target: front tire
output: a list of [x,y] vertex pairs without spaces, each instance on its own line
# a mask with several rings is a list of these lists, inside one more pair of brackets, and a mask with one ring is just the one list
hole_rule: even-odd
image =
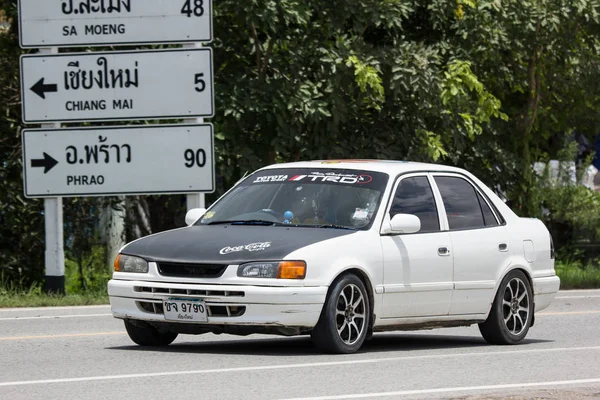
[[480,331],[484,339],[490,344],[505,345],[509,345],[516,344],[523,340],[527,334],[533,318],[533,298],[531,286],[526,276],[522,271],[514,270],[509,273],[502,281],[496,296],[490,313],[486,321],[479,324]]
[[349,274],[339,277],[332,285],[319,320],[311,334],[312,340],[316,347],[328,352],[344,354],[353,353],[359,350],[366,338],[368,332],[371,313],[368,294],[363,282],[355,274]]
[[135,343],[142,346],[166,346],[172,343],[177,338],[178,334],[173,332],[164,331],[160,331],[153,326],[141,321],[134,323],[126,319],[124,322],[126,330],[131,340]]

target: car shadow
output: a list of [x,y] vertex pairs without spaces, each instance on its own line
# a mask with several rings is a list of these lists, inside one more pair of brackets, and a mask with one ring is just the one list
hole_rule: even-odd
[[[228,340],[200,341],[190,341],[186,336],[182,336],[168,347],[153,347],[132,345],[107,347],[108,350],[177,353],[215,354],[240,355],[281,356],[311,356],[323,354],[323,352],[315,348],[308,336],[284,338],[277,337],[254,339],[243,338]],[[371,340],[366,342],[358,353],[402,352],[449,349],[478,348],[502,347],[490,345],[481,338],[474,336],[461,336],[397,333],[399,334],[375,334]],[[518,347],[525,346],[530,344],[554,342],[551,340],[525,339]]]

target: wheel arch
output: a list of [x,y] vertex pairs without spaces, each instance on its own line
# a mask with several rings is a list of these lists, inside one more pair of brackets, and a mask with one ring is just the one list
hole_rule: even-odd
[[[532,301],[534,305],[533,308],[535,311],[535,291],[534,289],[532,273],[530,268],[528,268],[520,263],[511,263],[498,278],[492,299],[491,299],[488,311],[488,317],[490,312],[501,285],[502,282],[507,275],[513,271],[521,271],[525,276],[530,286],[531,290]],[[535,313],[532,313],[532,322],[530,326],[533,326],[535,319]]]
[[372,331],[375,320],[375,292],[371,277],[369,275],[365,270],[357,266],[349,266],[342,270],[331,280],[327,294],[327,298],[329,296],[334,283],[344,275],[353,274],[357,276],[363,283],[367,291],[367,294],[371,311],[370,316],[370,320],[368,326],[368,336]]

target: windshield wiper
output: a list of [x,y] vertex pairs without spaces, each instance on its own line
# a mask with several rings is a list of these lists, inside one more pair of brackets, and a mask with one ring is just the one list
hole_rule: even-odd
[[264,220],[254,219],[252,220],[230,220],[216,221],[210,222],[206,225],[208,225],[230,224],[235,225],[254,225],[273,226],[279,223],[276,222]]
[[337,229],[354,230],[358,230],[357,228],[340,225],[334,224],[322,224],[320,225],[315,225],[315,227],[320,228],[328,228]]

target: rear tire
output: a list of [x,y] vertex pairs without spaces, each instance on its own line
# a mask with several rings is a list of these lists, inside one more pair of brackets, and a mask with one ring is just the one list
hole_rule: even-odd
[[371,316],[371,310],[367,291],[362,281],[355,274],[348,274],[340,277],[333,283],[325,303],[319,320],[311,334],[312,340],[316,347],[330,353],[347,354],[358,351],[366,339],[369,329],[369,323]]
[[166,346],[172,343],[177,338],[178,334],[173,332],[164,331],[160,331],[156,328],[142,321],[136,321],[136,324],[126,319],[124,322],[126,330],[131,340],[135,343],[142,346]]
[[516,344],[523,340],[527,334],[533,320],[533,298],[531,286],[527,277],[522,271],[515,270],[508,273],[502,281],[494,300],[490,313],[486,321],[479,324],[480,331],[484,339],[490,344],[503,345],[511,345]]

